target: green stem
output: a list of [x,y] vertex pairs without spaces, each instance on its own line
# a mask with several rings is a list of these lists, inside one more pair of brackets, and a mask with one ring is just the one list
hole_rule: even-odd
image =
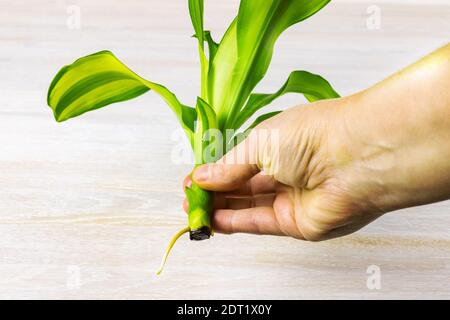
[[162,260],[161,264],[156,274],[160,275],[164,267],[171,250],[177,240],[185,233],[190,232],[190,240],[202,240],[210,238],[212,231],[210,218],[210,214],[212,210],[212,195],[210,192],[203,189],[193,182],[191,187],[186,187],[185,190],[189,205],[188,212],[188,227],[184,228],[174,235],[169,243]]
[[190,230],[190,240],[201,240],[208,239],[212,232],[210,216],[212,209],[212,193],[201,188],[195,183],[193,181],[191,187],[186,187],[185,191],[187,198],[189,207],[188,208],[188,222]]

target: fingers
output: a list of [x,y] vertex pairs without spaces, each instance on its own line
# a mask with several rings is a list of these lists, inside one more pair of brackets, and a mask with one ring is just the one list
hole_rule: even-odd
[[213,191],[221,191],[221,192],[234,190],[242,186],[243,184],[260,171],[258,164],[258,142],[254,135],[250,135],[249,137],[239,144],[218,161],[216,163],[203,165],[195,169],[192,175],[193,180],[202,188]]
[[[229,194],[234,195],[243,195],[252,196],[265,194],[274,193],[279,186],[278,182],[271,176],[262,174],[264,173],[259,173],[254,176],[244,184],[240,186],[240,187],[230,191],[227,195]],[[183,191],[187,185],[189,188],[192,184],[192,180],[189,175],[184,178],[183,184]]]
[[[214,198],[214,202],[213,209],[243,209],[264,206],[273,206],[275,199],[275,194],[262,195],[253,197],[246,196],[246,197],[241,196],[237,197],[233,196],[227,196],[223,194],[216,194]],[[188,214],[188,209],[189,205],[187,199],[185,198],[182,206],[184,211]]]
[[258,208],[253,208],[238,210],[222,209],[216,210],[213,216],[213,227],[216,232],[229,234],[234,233],[245,233],[271,235],[284,235],[279,226],[273,208],[269,207],[256,207]]
[[275,179],[271,176],[265,175],[263,173],[259,173],[254,176],[237,190],[230,192],[231,194],[246,195],[253,196],[274,193],[278,184]]
[[214,209],[233,209],[235,210],[240,209],[244,209],[256,207],[272,207],[274,203],[275,198],[275,194],[269,194],[265,195],[260,195],[251,197],[249,196],[223,196],[224,200],[221,206],[215,206]]
[[228,164],[217,163],[213,164],[209,164],[201,166],[194,170],[192,177],[195,182],[202,188],[213,191],[221,191],[221,192],[234,190],[239,188],[252,177],[258,173],[259,169],[255,165],[237,164]]
[[[228,201],[227,200],[223,194],[214,194],[213,199],[213,208],[226,208],[227,206]],[[189,205],[188,200],[185,198],[184,198],[182,206],[183,210],[187,213],[188,213],[188,209]]]
[[[240,209],[258,206],[272,206],[275,195],[275,190],[279,187],[277,182],[272,177],[260,173],[256,175],[239,188],[230,192],[214,193],[214,209]],[[193,183],[189,175],[183,180],[183,191],[187,185],[188,187]],[[186,198],[183,203],[183,208],[187,213],[188,207],[188,203]]]
[[186,187],[191,187],[192,185],[192,180],[190,176],[191,175],[187,175],[184,179],[183,181],[183,185],[182,186],[184,192],[185,190]]

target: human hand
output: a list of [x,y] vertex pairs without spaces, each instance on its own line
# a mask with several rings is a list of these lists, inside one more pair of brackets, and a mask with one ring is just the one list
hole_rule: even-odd
[[[248,138],[238,145],[215,164],[202,165],[193,171],[192,178],[201,187],[215,192],[215,208],[213,216],[213,226],[216,231],[226,233],[242,232],[259,234],[282,235],[313,241],[324,240],[349,234],[361,228],[388,211],[444,200],[450,198],[450,93],[447,89],[450,84],[450,44],[424,59],[369,89],[352,96],[339,99],[321,101],[305,106],[291,108],[264,122],[254,129]],[[185,180],[185,186],[191,183],[189,175]]]
[[[215,191],[215,208],[213,216],[214,231],[225,233],[234,233],[239,232],[290,236],[301,239],[316,241],[344,235],[353,232],[378,217],[382,212],[368,201],[361,190],[369,188],[370,182],[363,179],[348,181],[353,173],[349,173],[348,153],[345,147],[348,140],[347,133],[343,126],[345,114],[343,104],[348,103],[348,99],[338,99],[290,109],[263,123],[255,129],[250,136],[216,163],[201,166],[194,171],[192,177],[203,189]],[[189,175],[185,180],[185,185],[191,184]],[[187,211],[186,200],[184,206]]]

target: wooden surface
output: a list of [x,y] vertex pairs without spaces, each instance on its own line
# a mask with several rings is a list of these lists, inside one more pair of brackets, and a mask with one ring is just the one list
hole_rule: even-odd
[[[321,243],[307,243],[285,238],[238,235],[229,236],[217,235],[210,241],[191,243],[185,237],[177,244],[161,277],[154,276],[169,237],[187,222],[180,208],[182,198],[181,181],[190,168],[189,164],[173,163],[172,154],[177,145],[178,126],[172,114],[159,97],[150,93],[136,100],[112,107],[63,124],[55,124],[44,100],[48,85],[60,67],[83,55],[108,48],[145,78],[168,85],[185,103],[192,103],[199,89],[199,70],[186,1],[176,0],[27,1],[0,0],[0,298],[237,298],[450,298],[450,201],[389,214],[352,236]],[[369,30],[366,25],[367,9],[373,1],[333,1],[318,15],[283,34],[276,47],[273,62],[266,78],[258,88],[262,91],[274,91],[292,70],[303,69],[320,74],[329,79],[342,94],[349,94],[370,85],[450,40],[450,6],[448,1],[377,1],[381,14],[381,30]],[[207,1],[206,24],[218,38],[237,10],[237,0]],[[381,290],[370,290],[367,286],[367,269],[372,264],[381,269]],[[69,29],[67,8],[76,4],[81,10],[81,29]],[[274,106],[290,106],[305,101],[297,95],[291,95],[279,100]]]

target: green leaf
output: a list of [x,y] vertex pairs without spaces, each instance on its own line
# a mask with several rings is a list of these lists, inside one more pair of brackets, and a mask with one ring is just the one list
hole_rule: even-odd
[[191,19],[195,32],[195,36],[198,40],[200,47],[203,48],[204,46],[204,38],[203,23],[204,1],[202,0],[189,0],[189,11]]
[[64,67],[57,73],[50,86],[47,98],[48,105],[53,109],[55,119],[59,122],[67,120],[93,110],[101,108],[116,102],[125,101],[137,97],[150,90],[154,91],[160,95],[174,112],[185,131],[192,145],[193,143],[193,134],[196,115],[195,109],[184,105],[179,102],[175,95],[162,85],[145,80],[132,71],[120,61],[110,51],[101,51],[76,60],[70,65]]
[[209,130],[217,129],[217,120],[215,112],[209,104],[205,101],[199,97],[197,99],[196,109],[198,116],[198,120],[197,127],[195,132],[194,141],[195,141],[194,150],[195,155],[197,164],[201,164],[205,163],[204,152],[208,145],[214,142],[210,140],[211,137],[209,135],[211,131]]
[[[205,30],[203,34],[204,34],[204,38],[203,36],[204,41],[206,41],[208,45],[209,57],[208,55],[209,61],[212,61],[213,60],[218,48],[219,44],[213,40],[215,39],[212,38],[211,32],[207,30]],[[197,36],[195,33],[192,37],[197,38]]]
[[226,128],[233,122],[234,118],[241,108],[256,85],[262,78],[266,72],[272,57],[273,47],[280,34],[290,26],[307,18],[315,13],[331,0],[242,0],[239,9],[238,15],[225,34],[220,44],[209,73],[209,103],[214,106],[219,120],[219,128]]
[[208,44],[209,54],[209,59],[211,62],[214,58],[216,54],[219,44],[214,41],[210,32],[211,31],[205,31],[204,34],[204,38]]
[[204,8],[204,0],[189,0],[189,10],[191,19],[195,32],[195,36],[198,40],[198,44],[199,56],[201,68],[201,97],[207,101],[208,101],[208,79],[209,64],[204,51],[204,43],[205,39],[204,34],[203,20]]
[[305,71],[294,71],[289,76],[287,80],[279,90],[272,94],[263,94],[257,93],[251,94],[246,104],[235,118],[235,122],[231,126],[234,128],[239,128],[243,124],[257,111],[270,103],[277,98],[287,93],[302,93],[311,102],[324,99],[338,98],[339,94],[334,90],[327,80],[318,75]]

